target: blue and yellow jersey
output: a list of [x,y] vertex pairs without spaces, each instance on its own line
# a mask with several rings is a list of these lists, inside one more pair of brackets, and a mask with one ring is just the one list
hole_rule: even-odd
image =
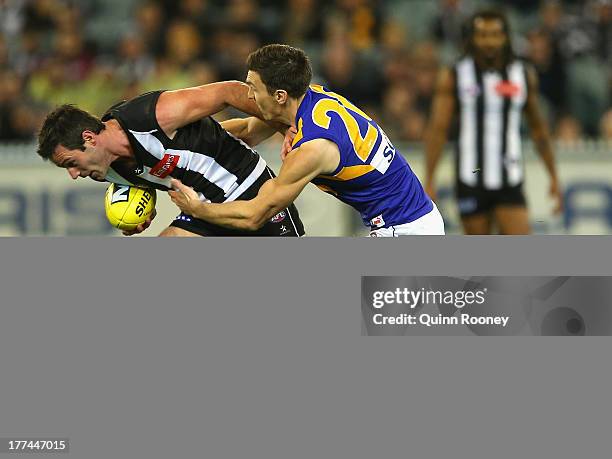
[[311,181],[322,190],[331,194],[359,211],[366,226],[375,228],[392,226],[411,222],[430,212],[434,206],[424,191],[419,181],[402,155],[398,153],[383,131],[369,116],[343,97],[318,85],[311,85],[298,109],[296,117],[297,134],[293,142],[293,148],[297,148],[308,141],[321,138],[330,140],[338,146],[340,153],[340,162],[336,170],[328,175],[320,175]]

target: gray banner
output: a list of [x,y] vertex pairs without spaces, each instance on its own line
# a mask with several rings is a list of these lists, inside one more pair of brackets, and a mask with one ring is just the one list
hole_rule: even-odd
[[517,335],[559,336],[610,335],[612,331],[612,277],[586,277],[568,276],[552,277],[486,276],[472,277],[415,276],[411,277],[362,277],[362,313],[365,326],[361,333],[368,335],[485,335],[494,336]]
[[81,459],[146,458],[217,459],[410,458],[427,459],[608,458],[612,449],[612,398],[610,392],[612,357],[609,337],[587,337],[582,339],[523,337],[465,339],[448,336],[388,339],[364,338],[359,333],[362,276],[569,276],[612,276],[612,245],[608,238],[417,237],[401,239],[186,239],[176,240],[109,238],[0,239],[0,437],[70,437],[70,457]]

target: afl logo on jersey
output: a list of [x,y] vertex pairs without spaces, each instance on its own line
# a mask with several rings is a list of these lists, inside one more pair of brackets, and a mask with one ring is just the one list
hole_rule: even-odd
[[286,213],[285,211],[281,211],[273,217],[270,221],[273,223],[279,223],[283,221],[286,217]]
[[379,215],[370,220],[371,227],[372,226],[378,228],[383,227],[385,224],[382,214],[380,215]]

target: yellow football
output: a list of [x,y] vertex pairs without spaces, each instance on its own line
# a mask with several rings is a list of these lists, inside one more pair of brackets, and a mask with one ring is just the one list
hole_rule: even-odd
[[155,189],[115,184],[111,184],[106,191],[105,200],[105,209],[107,217],[112,226],[122,230],[133,230],[140,224],[145,222],[155,209],[156,199],[156,193]]

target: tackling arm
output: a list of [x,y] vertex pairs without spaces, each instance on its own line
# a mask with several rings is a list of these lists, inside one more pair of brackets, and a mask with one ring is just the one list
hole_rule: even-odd
[[254,101],[248,98],[248,86],[238,81],[227,81],[171,91],[166,91],[161,94],[156,106],[156,116],[161,129],[171,138],[177,129],[204,117],[212,115],[222,110],[229,105],[248,114],[260,117],[262,116]]
[[425,135],[426,172],[425,181],[425,188],[428,195],[434,200],[436,196],[435,181],[434,179],[435,172],[445,144],[446,142],[449,128],[455,109],[456,103],[454,93],[454,78],[452,72],[448,69],[443,69],[440,74],[438,80],[432,107],[432,114]]
[[254,117],[248,117],[250,118],[234,119],[227,120],[220,123],[223,128],[234,136],[242,140],[250,146],[254,146],[267,139],[277,132],[277,130],[266,122]]
[[562,211],[563,207],[563,203],[561,191],[557,174],[552,145],[548,128],[540,110],[538,99],[539,95],[537,74],[533,68],[528,68],[527,74],[528,80],[528,93],[525,111],[532,138],[549,174],[551,182],[550,187],[550,194],[556,202],[554,213],[558,213]]
[[257,196],[249,201],[235,201],[221,204],[200,202],[194,190],[184,185],[179,180],[172,180],[173,191],[169,191],[170,198],[184,212],[214,224],[237,229],[254,231],[262,227],[267,221],[294,201],[308,183],[319,174],[326,173],[335,168],[339,154],[336,145],[327,140],[319,139],[305,143],[299,148],[292,151],[286,158],[277,177],[269,180],[261,187]]

